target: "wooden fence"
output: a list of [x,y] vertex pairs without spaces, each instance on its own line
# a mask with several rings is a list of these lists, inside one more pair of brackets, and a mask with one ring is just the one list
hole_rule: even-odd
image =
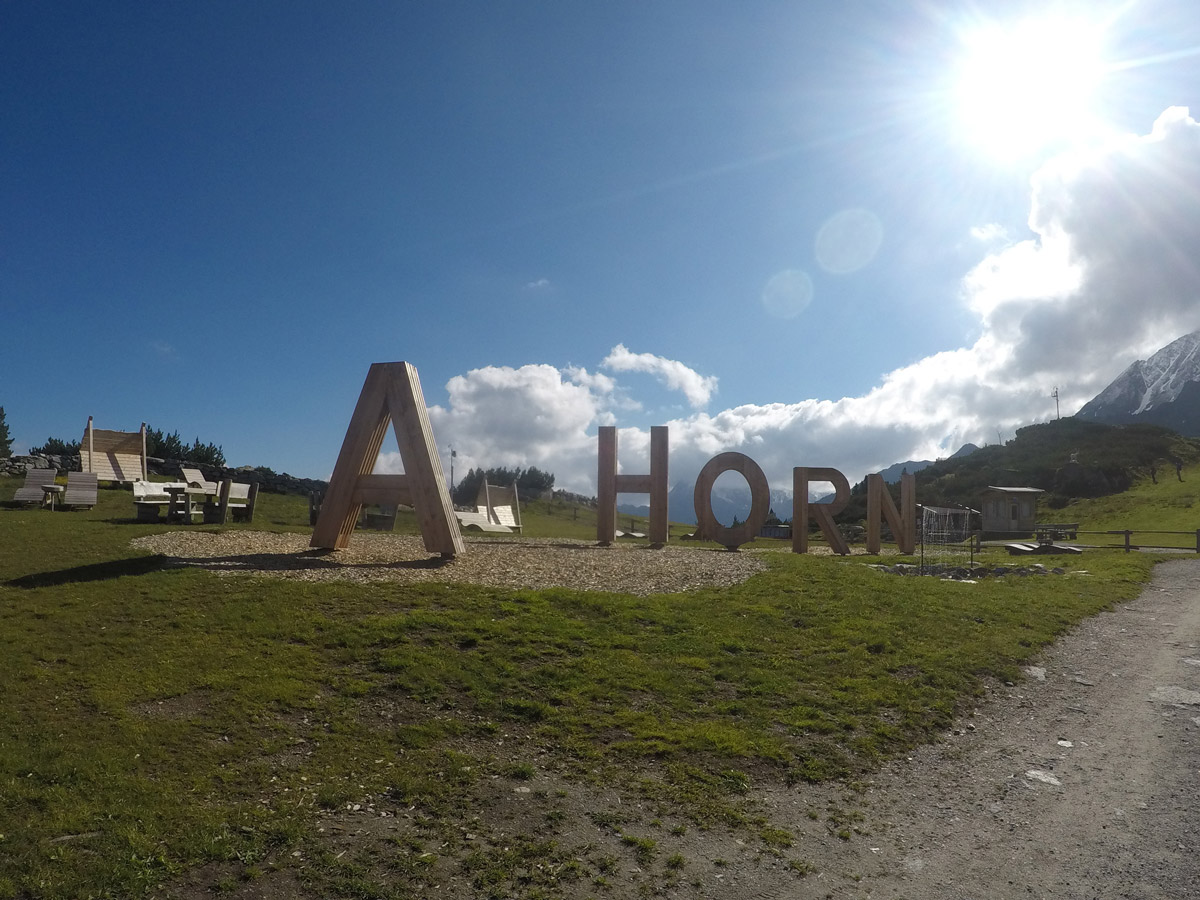
[[[1098,549],[1123,549],[1127,552],[1143,549],[1186,550],[1200,554],[1200,528],[1193,531],[1177,531],[1130,529],[1095,531],[1080,530],[1076,524],[1069,525],[1038,525],[1035,530],[1036,539],[1039,544],[1051,544],[1059,540],[1068,540],[1074,542],[1079,536],[1113,536],[1122,539],[1117,543],[1091,544]],[[1171,543],[1150,543],[1134,540],[1134,535],[1187,537],[1188,541],[1178,541]],[[972,536],[977,551],[983,547],[982,534],[978,531]]]
[[[1108,535],[1114,535],[1123,537],[1123,549],[1127,552],[1139,549],[1185,549],[1200,553],[1200,529],[1193,531],[1170,531],[1136,530],[1127,529],[1125,530],[1115,530],[1091,532],[1081,531],[1077,534]],[[1142,542],[1134,543],[1133,539],[1134,535],[1161,535],[1186,536],[1191,539],[1185,546],[1178,542],[1169,545],[1158,543],[1146,543]]]

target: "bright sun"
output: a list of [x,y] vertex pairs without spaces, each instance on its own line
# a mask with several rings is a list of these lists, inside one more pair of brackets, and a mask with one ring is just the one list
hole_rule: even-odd
[[964,35],[964,56],[957,82],[957,111],[969,141],[1000,160],[1011,160],[1051,147],[1093,137],[1101,130],[1096,108],[1096,92],[1105,71],[1102,30],[1078,21],[1048,18],[1029,20],[1010,28],[989,27]]

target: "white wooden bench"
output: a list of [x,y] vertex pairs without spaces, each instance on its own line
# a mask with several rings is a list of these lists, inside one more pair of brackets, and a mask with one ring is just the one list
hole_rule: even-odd
[[193,468],[180,467],[180,471],[184,482],[190,486],[196,488],[202,488],[206,494],[216,496],[220,487],[219,483],[206,480],[199,469]]
[[480,484],[476,499],[476,512],[484,517],[492,526],[501,526],[503,530],[520,533],[522,529],[517,484],[506,487],[490,485],[485,481]]
[[167,487],[186,487],[183,482],[154,482],[138,480],[133,482],[133,499],[138,521],[157,521],[160,516],[160,509],[169,505],[171,499],[166,490]]
[[464,512],[456,511],[455,515],[464,530],[476,530],[495,533],[512,533],[513,529],[503,524],[497,524],[490,521],[486,512]]

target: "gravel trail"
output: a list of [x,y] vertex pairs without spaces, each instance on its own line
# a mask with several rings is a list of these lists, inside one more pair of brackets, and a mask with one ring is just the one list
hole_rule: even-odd
[[1195,794],[1200,777],[1200,561],[1163,563],[1139,598],[1089,620],[1049,648],[1018,685],[997,687],[945,742],[918,751],[878,773],[856,799],[864,815],[864,837],[816,866],[824,874],[822,891],[797,890],[796,897],[949,898],[1060,898],[1200,898],[1200,805]]

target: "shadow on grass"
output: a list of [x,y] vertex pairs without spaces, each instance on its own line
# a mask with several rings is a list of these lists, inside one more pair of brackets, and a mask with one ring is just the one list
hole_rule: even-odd
[[216,556],[174,557],[163,557],[162,568],[194,568],[212,571],[241,572],[271,572],[339,570],[349,571],[358,570],[408,569],[415,570],[436,570],[452,564],[453,560],[439,557],[380,562],[347,563],[339,560],[335,551],[318,549],[294,553],[256,553]]
[[62,570],[30,574],[5,582],[5,586],[26,589],[108,580],[126,576],[135,576],[149,574],[169,567],[169,558],[163,555],[158,554],[74,567]]

